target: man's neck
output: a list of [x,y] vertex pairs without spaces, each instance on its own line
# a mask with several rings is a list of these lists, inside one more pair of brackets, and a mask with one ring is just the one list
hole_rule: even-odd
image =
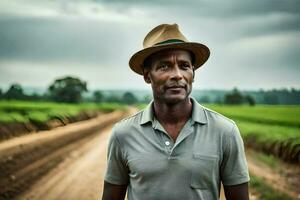
[[160,103],[162,102],[154,100],[154,113],[157,119],[161,122],[165,124],[176,124],[182,122],[186,122],[189,118],[191,116],[192,110],[192,103],[189,97],[187,99],[178,103],[174,104]]

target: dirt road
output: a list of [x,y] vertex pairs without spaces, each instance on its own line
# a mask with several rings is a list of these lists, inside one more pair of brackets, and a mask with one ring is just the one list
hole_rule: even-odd
[[103,181],[103,177],[105,172],[106,160],[106,149],[110,131],[111,131],[111,126],[102,131],[89,141],[76,150],[72,151],[65,160],[49,173],[31,186],[29,190],[16,199],[38,200],[42,199],[47,200],[57,200],[61,199],[68,200],[93,200],[100,199],[102,193]]

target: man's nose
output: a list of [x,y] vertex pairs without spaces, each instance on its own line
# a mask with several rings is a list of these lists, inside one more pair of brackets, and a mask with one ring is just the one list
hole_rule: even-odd
[[183,78],[182,73],[178,66],[174,66],[172,72],[171,71],[172,75],[171,73],[171,79],[179,80]]

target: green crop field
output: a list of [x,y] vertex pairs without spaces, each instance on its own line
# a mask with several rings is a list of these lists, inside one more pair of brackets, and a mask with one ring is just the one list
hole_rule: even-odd
[[261,143],[265,142],[267,142],[282,141],[289,139],[287,138],[296,139],[294,140],[300,139],[300,129],[296,127],[289,127],[278,125],[261,124],[252,122],[240,120],[235,120],[239,128],[241,133],[244,138],[250,137],[254,137],[258,140],[256,141]]
[[109,112],[118,109],[124,109],[125,106],[118,104],[107,103],[97,104],[92,103],[74,104],[64,104],[48,102],[39,102],[17,101],[0,101],[0,123],[5,123],[18,122],[25,123],[30,121],[45,122],[51,119],[68,117],[72,116],[76,116],[78,114],[83,111],[96,111],[94,110],[105,112]]
[[269,124],[300,127],[300,106],[296,106],[292,105],[293,106],[279,105],[267,105],[245,106],[247,105],[240,106],[218,105],[214,105],[208,104],[206,106],[228,117],[236,120],[240,120],[259,123]]
[[268,105],[246,106],[210,105],[206,105],[207,107],[220,113],[227,117],[232,119],[236,122],[245,141],[246,145],[269,154],[275,155],[285,160],[293,162],[300,162],[300,106]]

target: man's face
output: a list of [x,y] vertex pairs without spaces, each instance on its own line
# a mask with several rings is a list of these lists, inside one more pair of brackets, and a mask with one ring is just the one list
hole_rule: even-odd
[[174,104],[186,99],[187,99],[192,89],[193,76],[194,72],[193,70],[191,54],[189,52],[182,50],[165,50],[157,53],[151,56],[151,65],[149,68],[145,68],[144,73],[144,78],[147,83],[151,83],[154,99],[170,104]]

